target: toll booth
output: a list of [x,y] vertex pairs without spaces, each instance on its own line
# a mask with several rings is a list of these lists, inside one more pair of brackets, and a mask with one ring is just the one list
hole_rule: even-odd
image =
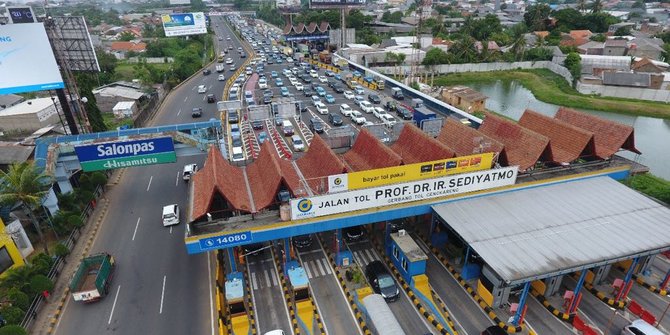
[[387,254],[391,259],[395,266],[403,277],[406,282],[411,284],[414,276],[424,274],[426,267],[427,256],[419,247],[409,234],[407,234],[405,230],[399,230],[398,232],[390,234],[390,239],[386,250]]
[[296,314],[295,316],[297,320],[299,327],[308,334],[313,334],[316,322],[316,318],[314,306],[310,297],[308,278],[304,269],[295,261],[286,262],[286,272],[289,280],[292,296],[291,296]]
[[225,296],[228,309],[228,314],[230,318],[230,324],[233,334],[248,334],[250,327],[249,319],[244,297],[244,283],[243,274],[239,272],[235,272],[228,275],[225,284]]

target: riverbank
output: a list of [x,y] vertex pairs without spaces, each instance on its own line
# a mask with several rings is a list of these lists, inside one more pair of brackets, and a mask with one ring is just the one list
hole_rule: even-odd
[[506,81],[519,81],[525,87],[530,90],[538,100],[562,106],[603,111],[631,115],[636,115],[670,119],[670,105],[662,103],[639,100],[583,95],[570,86],[563,78],[546,69],[539,69],[535,70],[526,70],[483,72],[452,73],[445,76],[435,77],[435,86],[447,86],[477,83],[487,83],[499,80]]

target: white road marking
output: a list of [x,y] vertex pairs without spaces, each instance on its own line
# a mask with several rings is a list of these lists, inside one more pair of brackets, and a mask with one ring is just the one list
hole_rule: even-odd
[[179,109],[178,114],[177,112],[177,116],[179,116],[182,110],[183,109]]
[[171,225],[170,228],[169,233],[172,234],[172,230],[173,228]]
[[132,237],[132,241],[134,241],[134,239],[135,239],[138,228],[140,221],[141,218],[139,216],[138,218],[135,229],[134,230],[133,236]]
[[119,285],[117,289],[117,290],[113,304],[110,314],[109,321],[108,319],[108,324],[111,324],[112,319],[115,308],[119,294],[121,285]]
[[327,265],[327,260],[322,258],[321,260],[324,264],[325,269],[327,273],[327,274],[331,274],[332,273],[330,269]]
[[184,100],[185,103],[188,99],[188,96],[186,96]]
[[311,268],[307,265],[309,265],[309,262],[305,262],[303,265],[308,277],[308,279],[312,279],[312,277],[313,277],[309,268]]
[[146,191],[149,191],[150,187],[152,182],[153,176],[151,176],[149,182],[147,186]]
[[179,180],[179,171],[177,171],[176,177],[176,181],[175,186],[178,186]]
[[161,301],[160,305],[159,314],[162,314],[163,307],[164,297],[166,282],[166,275],[164,275],[163,282],[161,297]]
[[210,323],[212,327],[211,330],[211,335],[215,335],[214,315],[213,294],[212,289],[213,285],[211,267],[211,252],[207,252],[207,256],[209,285],[208,284],[209,288],[210,310]]
[[203,96],[202,102],[203,101],[205,101],[206,97],[207,96]]
[[367,254],[370,260],[370,262],[374,261],[375,260],[380,260],[374,256],[370,251],[370,249],[367,249],[365,250],[366,256]]
[[321,275],[324,275],[325,273],[325,271],[322,264],[317,260],[314,262],[316,262],[320,271]]
[[252,285],[253,290],[257,290],[258,288],[257,280],[256,277],[256,273],[254,272],[255,273],[251,273]]
[[271,272],[271,276],[273,284],[273,286],[277,286],[278,284],[278,282],[276,276],[274,272]]
[[271,285],[269,275],[267,271],[265,270],[263,271],[266,282],[267,287],[270,287]]

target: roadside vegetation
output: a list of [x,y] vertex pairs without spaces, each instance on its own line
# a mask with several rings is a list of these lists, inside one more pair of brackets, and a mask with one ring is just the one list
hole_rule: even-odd
[[623,182],[626,185],[642,193],[659,200],[667,204],[670,204],[670,181],[660,178],[648,173],[630,177]]
[[670,119],[670,105],[658,102],[640,100],[584,95],[575,90],[561,77],[546,69],[535,69],[531,70],[456,73],[435,77],[435,86],[450,86],[459,84],[488,83],[500,80],[505,82],[518,81],[525,87],[530,90],[537,99],[549,103],[573,108],[588,109],[632,115],[637,115]]

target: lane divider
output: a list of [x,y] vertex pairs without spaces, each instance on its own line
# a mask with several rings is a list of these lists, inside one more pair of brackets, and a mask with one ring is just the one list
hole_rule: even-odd
[[[594,295],[600,300],[610,306],[616,309],[620,309],[620,310],[624,309],[627,303],[626,301],[617,301],[613,298],[610,297],[605,293],[597,289],[591,284],[585,281],[583,287],[588,291]],[[576,273],[572,274],[572,278],[576,280],[580,280]]]
[[[650,291],[659,295],[663,296],[667,296],[668,294],[668,290],[666,289],[661,289],[661,288],[651,284],[647,283],[643,277],[633,273],[632,278],[639,284]],[[627,270],[623,267],[620,265],[616,265],[616,268],[621,271],[625,273]]]
[[289,312],[290,321],[295,335],[300,335],[301,333],[296,314],[288,286],[287,281],[284,275],[283,267],[277,254],[274,249],[275,248],[271,248],[272,256],[278,271],[277,275],[278,275],[284,296],[284,300]]
[[[248,317],[250,324],[250,335],[256,335],[258,330],[256,325],[253,301],[251,293],[251,284],[248,272],[248,269],[245,265],[242,270],[245,284],[245,294],[247,302],[247,311]],[[246,334],[241,334],[244,335]]]

